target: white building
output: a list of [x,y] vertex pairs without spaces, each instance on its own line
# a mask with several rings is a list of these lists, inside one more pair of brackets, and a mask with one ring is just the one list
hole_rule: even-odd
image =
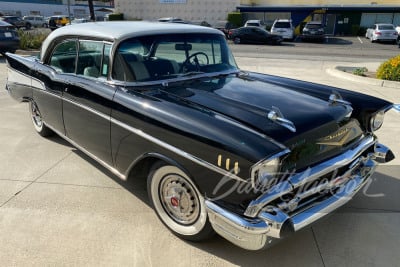
[[213,25],[218,21],[226,20],[228,13],[236,10],[236,7],[240,4],[240,0],[115,0],[114,3],[116,12],[124,13],[124,18],[129,20],[130,19],[155,20],[162,17],[178,17],[184,20],[195,22],[205,21]]
[[[67,15],[69,10],[71,15],[72,15],[78,18],[81,17],[85,17],[89,16],[88,2],[85,0],[77,1],[79,0],[47,0],[49,1],[41,0],[42,1],[36,0],[21,0],[15,1],[11,0],[7,1],[3,0],[0,0],[0,13],[10,15],[24,16],[27,15],[40,15],[44,16],[61,15]],[[94,1],[95,9],[106,8],[110,7],[112,2],[106,2]],[[104,15],[104,13],[110,13],[108,12],[95,12],[99,15]]]

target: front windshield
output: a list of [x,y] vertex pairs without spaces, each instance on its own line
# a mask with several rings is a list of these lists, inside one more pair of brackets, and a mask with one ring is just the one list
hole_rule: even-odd
[[113,79],[131,82],[155,81],[173,79],[179,77],[205,73],[217,73],[237,70],[237,66],[231,53],[223,36],[218,34],[196,34],[157,35],[137,37],[123,41],[118,47],[115,57],[113,69]]

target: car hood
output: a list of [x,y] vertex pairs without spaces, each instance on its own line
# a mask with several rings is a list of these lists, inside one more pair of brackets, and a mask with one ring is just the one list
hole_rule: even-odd
[[[248,138],[254,132],[265,135],[267,140],[272,140],[291,150],[290,154],[285,160],[284,169],[288,170],[293,168],[300,169],[341,153],[345,146],[349,145],[360,137],[363,132],[357,120],[347,118],[351,111],[351,107],[341,104],[330,104],[329,99],[330,93],[321,97],[307,92],[308,87],[317,85],[309,83],[296,84],[286,79],[275,79],[271,76],[243,75],[231,75],[222,78],[196,79],[180,83],[170,84],[162,89],[160,93],[156,93],[157,97],[165,101],[199,110],[211,114],[208,124],[210,129],[221,123],[221,117],[242,129],[250,129],[244,137],[238,137],[236,133],[224,132],[225,138]],[[283,118],[292,122],[297,130],[292,131],[268,118],[268,113],[274,109],[279,110]],[[327,89],[320,85],[320,89]],[[325,144],[334,142],[338,144]]]
[[[279,142],[286,144],[298,136],[316,129],[318,129],[324,134],[338,130],[338,124],[349,112],[348,107],[341,105],[331,105],[328,100],[318,98],[301,92],[287,85],[253,79],[246,75],[238,76],[233,75],[228,77],[211,79],[206,81],[200,79],[192,82],[170,87],[164,90],[166,92],[165,97],[173,95],[176,102],[182,101],[187,105],[189,104],[199,106],[222,115],[231,120],[245,125],[274,139]],[[272,110],[278,108],[285,119],[290,120],[296,128],[295,133],[269,119],[267,114]]]

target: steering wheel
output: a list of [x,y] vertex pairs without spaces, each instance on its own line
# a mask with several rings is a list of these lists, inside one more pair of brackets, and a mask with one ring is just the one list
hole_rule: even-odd
[[[198,55],[201,55],[206,58],[206,65],[210,64],[209,63],[209,59],[206,53],[202,52],[197,52],[192,54],[183,62],[179,71],[180,73],[184,71],[184,72],[196,70],[194,71],[200,71],[200,63],[198,57]],[[192,59],[193,57],[193,61],[191,61]]]

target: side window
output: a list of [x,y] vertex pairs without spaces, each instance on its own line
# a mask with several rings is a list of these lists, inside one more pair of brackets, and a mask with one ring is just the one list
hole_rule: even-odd
[[76,45],[76,41],[74,40],[68,40],[57,45],[54,49],[51,57],[49,63],[49,65],[53,67],[57,72],[62,73],[75,73],[76,61],[77,50]]
[[77,72],[75,73],[82,75],[95,78],[99,77],[101,73],[103,52],[103,42],[93,41],[79,41],[79,51],[78,55]]
[[107,77],[108,72],[109,68],[110,54],[111,48],[111,44],[105,44],[104,46],[102,63],[101,74],[102,77]]

